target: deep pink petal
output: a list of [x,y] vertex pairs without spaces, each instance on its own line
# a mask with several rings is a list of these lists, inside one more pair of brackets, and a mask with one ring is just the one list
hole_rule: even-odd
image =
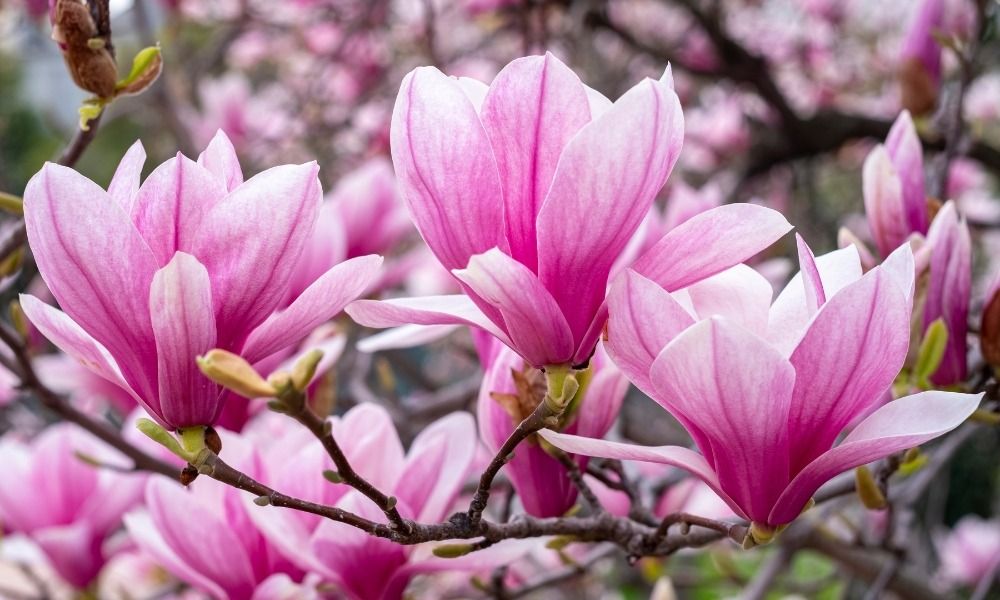
[[718,207],[696,215],[669,232],[632,265],[636,271],[669,291],[680,289],[751,258],[789,231],[792,227],[781,214],[774,210],[751,204],[732,204]]
[[84,589],[93,582],[103,567],[105,559],[101,551],[103,536],[95,533],[86,522],[73,522],[65,525],[47,528],[32,533],[31,537],[40,547],[57,573],[68,583],[78,589]]
[[926,234],[928,227],[928,207],[924,182],[923,147],[909,112],[904,109],[896,119],[885,141],[885,146],[900,179],[904,211],[910,232]]
[[501,185],[489,139],[472,103],[457,83],[432,67],[420,67],[404,77],[393,113],[390,136],[392,156],[405,200],[415,224],[428,245],[447,269],[463,268],[470,257],[502,243],[504,227]]
[[788,425],[791,437],[791,466],[793,475],[816,457],[829,449],[842,430],[857,417],[870,411],[880,400],[902,368],[909,346],[910,309],[906,298],[881,269],[876,268],[861,279],[838,292],[819,311],[789,359],[797,372]]
[[212,424],[219,408],[219,387],[200,372],[195,359],[216,346],[216,326],[211,293],[211,283],[206,269],[194,256],[178,251],[171,261],[154,275],[150,293],[150,309],[157,348],[160,408],[164,420],[173,428]]
[[797,517],[808,500],[821,485],[840,473],[899,451],[914,447],[950,431],[962,423],[978,406],[982,395],[974,395],[935,391],[929,391],[899,399],[885,405],[863,421],[837,446],[821,455],[798,474],[781,496],[767,522],[774,525],[786,523]]
[[683,140],[684,125],[679,100],[672,90],[662,83],[647,79],[633,87],[608,110],[582,128],[565,147],[537,221],[539,278],[561,307],[577,343],[581,342],[605,296],[610,269],[647,213],[655,196],[664,184],[679,154]]
[[125,378],[140,396],[151,401],[155,398],[155,350],[148,306],[149,287],[157,265],[152,253],[121,207],[100,187],[72,170],[53,164],[47,164],[27,185],[24,197],[25,221],[29,243],[43,278],[64,311],[114,356]]
[[942,318],[948,331],[947,347],[940,366],[930,379],[937,385],[949,385],[963,381],[967,374],[967,347],[968,315],[971,289],[972,257],[971,241],[968,226],[964,220],[959,218],[954,202],[949,201],[939,211],[931,225],[927,240],[931,248],[930,276],[923,316],[923,324],[925,329],[938,318]]
[[378,276],[383,257],[369,255],[349,260],[333,267],[313,283],[287,308],[271,316],[249,336],[242,354],[251,363],[258,361],[302,339],[318,326],[336,315],[349,303],[365,293]]
[[696,442],[713,465],[721,486],[743,509],[752,520],[764,521],[789,480],[787,417],[796,373],[788,361],[762,339],[723,318],[714,317],[695,324],[672,341],[657,358],[651,369],[651,380],[659,396],[670,400],[676,415],[697,426],[702,437],[695,436]]
[[221,180],[226,191],[231,191],[243,183],[244,179],[238,158],[231,142],[224,132],[220,129],[216,133],[205,150],[199,155],[197,163]]
[[148,176],[139,189],[131,214],[134,223],[152,250],[160,266],[166,265],[177,251],[191,252],[195,235],[207,212],[226,196],[227,192],[222,181],[199,164],[179,154],[161,164]]
[[528,268],[497,249],[493,249],[488,252],[471,257],[467,268],[454,271],[454,275],[468,286],[487,303],[498,310],[504,321],[503,325],[511,340],[513,348],[535,367],[572,362],[575,349],[572,333],[560,308],[551,294]]
[[225,348],[239,348],[253,329],[259,325],[273,312],[285,295],[296,264],[312,234],[321,198],[321,189],[317,176],[318,166],[314,163],[299,165],[285,165],[269,169],[253,177],[237,188],[205,215],[195,236],[192,253],[207,267],[212,283],[212,294],[219,333],[218,346]]
[[533,271],[537,269],[536,219],[548,192],[562,151],[572,136],[591,119],[590,110],[585,89],[578,76],[550,52],[544,55],[520,58],[505,66],[493,81],[482,105],[481,118],[491,143],[503,189],[506,232],[512,256]]

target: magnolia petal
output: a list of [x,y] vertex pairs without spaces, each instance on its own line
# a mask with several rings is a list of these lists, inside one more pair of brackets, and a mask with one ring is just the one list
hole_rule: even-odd
[[550,52],[542,56],[533,56],[516,59],[503,68],[493,81],[479,113],[490,140],[502,184],[506,232],[512,257],[534,271],[538,268],[536,220],[551,185],[563,149],[575,133],[590,121],[591,117],[586,91],[578,76]]
[[538,367],[546,365],[572,362],[575,348],[572,333],[560,308],[549,292],[529,269],[496,248],[472,257],[466,269],[456,270],[452,273],[488,304],[496,308],[502,317],[506,330],[515,349],[531,364]]
[[251,178],[228,195],[205,215],[195,236],[191,252],[206,266],[212,282],[212,295],[215,306],[219,347],[230,349],[241,347],[247,336],[275,310],[285,295],[296,264],[312,234],[321,198],[321,188],[317,177],[318,167],[314,162],[301,165],[283,165],[269,169]]
[[554,446],[566,452],[594,457],[623,460],[635,460],[668,465],[680,468],[699,478],[712,488],[740,517],[747,518],[742,509],[722,490],[716,473],[701,455],[689,449],[678,446],[669,446],[649,447],[558,433],[548,429],[543,429],[537,434]]
[[219,179],[199,164],[178,153],[175,157],[163,162],[148,176],[139,189],[131,213],[135,225],[153,252],[160,266],[166,265],[177,251],[190,252],[194,241],[194,237],[207,212],[226,196],[227,191]]
[[477,441],[475,420],[469,413],[454,413],[437,421],[422,431],[415,439],[408,453],[403,472],[395,489],[395,494],[415,511],[414,518],[421,522],[440,522],[446,518],[466,480],[476,454]]
[[358,300],[348,305],[345,310],[352,319],[362,325],[378,328],[394,327],[408,324],[423,325],[466,325],[482,329],[497,337],[506,344],[511,345],[506,333],[488,319],[467,295],[444,295],[409,298],[391,299],[382,301],[368,300]]
[[28,240],[44,281],[65,312],[115,357],[124,377],[142,398],[155,399],[155,350],[148,306],[149,285],[158,266],[152,253],[121,207],[110,199],[103,189],[74,171],[48,162],[30,181],[25,191],[24,214]]
[[945,354],[939,367],[931,378],[932,382],[941,386],[962,382],[967,376],[967,346],[968,314],[971,289],[972,257],[971,241],[968,227],[964,219],[960,219],[953,201],[949,201],[940,210],[931,225],[927,240],[931,248],[930,269],[930,278],[923,315],[923,325],[925,329],[938,318],[942,318],[949,333]]
[[923,148],[909,111],[903,110],[894,122],[886,139],[885,146],[900,180],[904,212],[910,232],[926,234],[928,227],[928,212],[924,181]]
[[330,269],[305,290],[288,308],[271,316],[249,336],[242,354],[251,363],[258,361],[302,339],[318,326],[336,315],[350,302],[362,295],[378,277],[383,260],[381,256],[368,255],[343,262]]
[[235,149],[226,134],[220,129],[216,133],[204,151],[198,157],[197,163],[221,180],[226,190],[231,191],[243,183],[244,178]]
[[692,317],[666,290],[630,269],[614,280],[608,295],[609,312],[607,349],[608,353],[620,369],[646,394],[654,398],[654,391],[649,378],[649,370],[653,362],[665,346],[676,336],[695,322]]
[[471,256],[498,245],[503,240],[504,223],[501,184],[489,139],[472,103],[459,84],[432,67],[420,67],[404,77],[393,112],[390,136],[391,152],[405,201],[416,226],[428,245],[444,266],[449,269],[463,268]]
[[832,297],[817,314],[789,359],[796,370],[796,378],[788,424],[791,438],[791,466],[793,474],[831,447],[839,433],[859,415],[867,414],[880,400],[902,367],[908,351],[910,314],[908,301],[879,267]]
[[697,427],[691,434],[713,466],[720,484],[753,521],[765,519],[789,480],[787,416],[796,375],[790,363],[762,339],[734,323],[718,316],[695,324],[672,341],[658,356],[651,369],[651,381],[661,397],[669,398],[677,416]]
[[796,518],[808,500],[821,485],[838,474],[896,452],[920,445],[957,427],[977,409],[982,395],[930,391],[898,399],[885,405],[865,419],[837,446],[821,455],[798,473],[781,496],[770,515],[767,522],[773,525],[784,524]]
[[632,266],[636,271],[669,291],[680,289],[749,259],[774,242],[790,230],[791,226],[781,214],[774,210],[751,204],[731,204],[714,208],[692,217],[666,234]]
[[359,340],[356,347],[359,352],[372,353],[392,349],[418,347],[439,340],[449,335],[461,326],[458,325],[403,325]]
[[160,408],[163,419],[174,428],[208,425],[213,422],[219,407],[219,387],[198,370],[195,358],[216,346],[216,327],[208,271],[194,256],[178,251],[172,260],[154,276],[150,292],[150,309],[157,349]]
[[538,254],[538,277],[561,308],[577,342],[581,342],[605,296],[610,269],[647,213],[656,195],[663,186],[677,159],[683,142],[684,124],[679,100],[674,92],[662,83],[647,79],[626,92],[612,107],[582,128],[565,147],[537,220]]
[[796,241],[806,304],[807,311],[810,316],[814,315],[827,300],[821,277],[816,263],[816,259],[811,249],[806,243],[800,234],[796,233]]
[[137,140],[129,149],[120,162],[108,187],[108,195],[119,204],[126,213],[130,214],[140,186],[141,172],[146,159],[146,154],[141,141]]
[[864,163],[862,172],[863,186],[863,194],[866,213],[873,238],[880,253],[885,256],[905,241],[911,232],[907,218],[900,178],[886,149],[880,145],[871,150]]
[[750,267],[740,264],[700,281],[685,289],[699,319],[704,319],[713,316],[723,316],[762,336],[766,333],[773,288],[766,278]]

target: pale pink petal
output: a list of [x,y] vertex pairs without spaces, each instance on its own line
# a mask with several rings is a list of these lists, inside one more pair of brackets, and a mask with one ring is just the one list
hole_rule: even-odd
[[210,594],[215,598],[227,598],[226,592],[215,582],[179,556],[177,552],[169,546],[159,528],[148,513],[144,511],[135,511],[125,515],[123,520],[131,538],[142,551],[149,554],[156,562],[171,574],[197,589]]
[[424,325],[466,325],[482,329],[510,344],[507,334],[488,319],[467,295],[445,295],[383,300],[385,301],[361,300],[356,301],[344,308],[350,317],[362,325],[378,328],[393,327],[409,324]]
[[[791,279],[775,300],[770,309],[767,339],[786,354],[790,354],[803,335],[812,315],[808,310],[803,279],[800,271]],[[860,260],[857,250],[853,245],[814,258],[826,297],[831,297],[845,287],[861,278],[862,272]]]
[[630,380],[649,396],[654,397],[654,391],[649,378],[649,370],[653,362],[666,345],[679,333],[694,323],[693,317],[667,292],[661,287],[630,269],[615,279],[611,287],[608,298],[609,311],[607,348],[609,355]]
[[982,394],[977,395],[930,391],[898,399],[885,405],[863,421],[836,447],[821,455],[798,474],[784,492],[772,511],[768,522],[775,525],[786,523],[796,518],[808,500],[821,485],[838,474],[896,452],[920,445],[955,428],[971,415],[979,404]]
[[886,275],[888,279],[894,283],[907,300],[907,304],[912,304],[915,288],[916,267],[914,254],[911,248],[911,244],[903,244],[889,255],[879,267]]
[[[396,571],[383,593],[382,600],[393,600],[402,597],[408,583],[415,575],[448,572],[488,573],[499,567],[509,565],[541,546],[539,539],[527,539],[523,540],[511,539],[502,541],[487,548],[458,558],[441,558],[433,556],[428,552],[426,557],[412,559],[410,563]],[[415,549],[415,553],[425,549],[431,549],[439,544],[427,544]]]
[[884,146],[878,145],[871,151],[865,161],[862,174],[863,184],[863,194],[866,213],[873,238],[880,253],[885,256],[905,241],[911,232],[903,200],[903,193],[899,176]]
[[150,309],[157,348],[160,408],[163,419],[174,428],[212,424],[219,408],[219,387],[200,372],[195,359],[216,346],[216,327],[208,271],[194,256],[178,251],[171,261],[154,275],[150,293]]
[[825,303],[827,299],[815,257],[811,249],[800,235],[796,232],[796,241],[801,275],[807,311],[810,317]]
[[542,56],[533,56],[516,59],[503,68],[493,81],[480,111],[480,117],[490,140],[503,188],[506,234],[512,257],[534,271],[538,268],[536,219],[548,192],[561,154],[568,141],[591,117],[586,92],[578,76],[550,52]]
[[476,453],[477,440],[475,422],[470,414],[459,412],[447,416],[427,427],[415,439],[408,453],[403,472],[395,488],[396,495],[407,503],[415,512],[411,517],[422,522],[440,522],[446,518],[466,480]]
[[544,428],[537,434],[554,446],[566,452],[587,456],[623,460],[634,460],[669,465],[683,469],[705,482],[739,515],[746,518],[742,509],[721,488],[718,477],[711,467],[701,455],[689,449],[677,446],[668,446],[650,447],[596,439],[558,433]]
[[928,228],[928,207],[924,182],[923,147],[909,112],[904,109],[896,119],[886,139],[885,146],[900,179],[904,211],[910,232],[925,234]]
[[781,214],[774,210],[751,204],[730,204],[709,210],[693,217],[669,232],[632,265],[636,271],[669,291],[680,289],[749,259],[774,242],[790,230],[791,226]]
[[220,129],[216,133],[205,150],[198,157],[198,163],[222,181],[225,189],[231,191],[243,183],[244,177],[234,148],[231,142],[224,132]]
[[365,293],[378,276],[383,257],[374,254],[349,260],[334,266],[311,285],[287,308],[271,316],[249,336],[242,352],[243,356],[252,363],[262,359],[302,339],[318,326],[336,315],[349,303]]
[[195,236],[192,253],[207,267],[212,283],[212,294],[219,333],[218,346],[229,349],[239,348],[251,331],[268,317],[284,297],[296,264],[312,234],[321,198],[321,190],[317,176],[318,166],[314,163],[275,167],[256,175],[237,188],[205,215]]
[[44,281],[65,312],[115,357],[124,377],[141,397],[155,399],[155,349],[148,305],[148,294],[153,274],[158,267],[152,253],[121,207],[109,198],[103,189],[74,171],[48,162],[29,183],[24,194],[25,221],[29,243]]
[[457,325],[403,325],[359,340],[356,346],[358,351],[368,353],[375,353],[383,350],[421,346],[441,339],[449,335],[461,326]]
[[207,212],[226,196],[227,192],[222,181],[199,164],[179,154],[161,164],[148,176],[139,189],[131,214],[136,227],[142,235],[153,252],[160,266],[166,265],[177,251],[190,252],[193,246],[194,237]]
[[768,318],[773,289],[769,281],[753,269],[741,263],[685,288],[699,320],[714,316],[723,316],[741,325],[750,331],[763,336],[767,330]]
[[453,78],[472,103],[477,113],[481,112],[483,103],[489,91],[489,86],[485,83],[477,79],[470,77],[453,77]]
[[136,198],[140,185],[141,172],[146,159],[146,154],[141,141],[137,140],[129,149],[120,162],[108,187],[108,195],[119,204],[127,214],[131,214],[132,206]]
[[572,334],[564,316],[552,295],[529,269],[496,248],[487,252],[471,257],[467,268],[453,271],[454,275],[468,286],[487,303],[498,310],[504,321],[503,325],[511,340],[513,348],[534,366],[572,362],[575,348]]
[[679,100],[672,90],[661,83],[646,79],[627,92],[610,109],[581,129],[565,147],[537,220],[538,244],[538,276],[561,308],[579,346],[605,296],[610,269],[647,213],[656,195],[665,182],[679,154],[683,141],[684,126]]
[[438,259],[448,269],[463,268],[471,256],[498,245],[503,239],[504,224],[501,185],[489,139],[472,103],[457,83],[432,67],[420,67],[404,77],[393,113],[390,138],[393,161],[406,203],[417,228]]
[[789,359],[797,371],[789,420],[792,473],[797,472],[817,456],[829,449],[842,430],[859,415],[867,413],[878,403],[901,369],[908,351],[910,314],[909,304],[899,289],[879,267],[861,279],[838,292],[819,311]]
[[377,487],[384,489],[393,489],[404,468],[404,451],[391,417],[385,409],[375,404],[362,403],[349,410],[340,421],[334,424],[334,436],[343,444],[345,453],[355,469]]
[[787,418],[795,376],[793,366],[764,340],[723,318],[715,317],[695,324],[672,341],[657,358],[651,369],[651,380],[660,397],[669,399],[675,414],[698,427],[700,436],[693,436],[718,475],[720,485],[743,509],[752,520],[763,522],[789,480]]

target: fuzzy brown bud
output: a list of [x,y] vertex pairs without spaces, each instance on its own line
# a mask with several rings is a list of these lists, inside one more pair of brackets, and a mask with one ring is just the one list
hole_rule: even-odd
[[82,0],[56,0],[51,13],[51,17],[53,28],[52,39],[57,42],[61,50],[70,75],[78,87],[94,94],[100,98],[109,98],[114,96],[118,80],[118,69],[107,38],[102,36],[87,3]]

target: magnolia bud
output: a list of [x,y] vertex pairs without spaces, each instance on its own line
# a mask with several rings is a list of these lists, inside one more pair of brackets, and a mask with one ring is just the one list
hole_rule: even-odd
[[228,389],[246,398],[273,397],[277,392],[275,388],[262,378],[246,360],[239,356],[221,349],[213,349],[205,355],[196,358],[199,368],[206,377]]
[[159,46],[150,46],[137,53],[133,60],[132,67],[128,76],[116,83],[116,95],[131,95],[140,93],[154,83],[158,78],[162,70],[162,58]]
[[118,78],[117,67],[107,40],[101,36],[87,3],[80,0],[56,0],[50,15],[53,27],[52,38],[58,43],[70,74],[77,86],[102,98],[112,97],[115,93]]
[[307,388],[315,375],[318,366],[323,356],[323,351],[315,349],[308,352],[298,360],[292,368],[291,377],[291,382],[293,386],[297,391],[304,392]]
[[466,544],[447,544],[436,546],[433,550],[434,555],[441,558],[457,558],[471,553],[475,548],[473,544],[464,543]]
[[920,344],[913,372],[917,385],[923,389],[933,389],[929,379],[938,369],[946,351],[948,339],[948,331],[943,318],[938,318],[929,325]]

